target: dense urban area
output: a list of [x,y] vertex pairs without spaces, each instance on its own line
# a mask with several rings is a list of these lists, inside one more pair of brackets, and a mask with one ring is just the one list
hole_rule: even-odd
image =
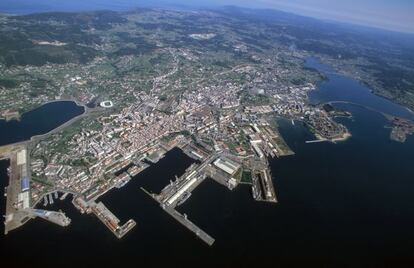
[[[19,118],[21,114],[48,102],[62,100],[71,100],[85,107],[85,114],[61,129],[33,138],[28,142],[1,147],[0,158],[10,158],[10,184],[7,188],[6,232],[16,229],[32,218],[40,217],[63,226],[71,223],[64,213],[37,209],[57,198],[65,199],[69,195],[73,196],[72,203],[79,211],[96,215],[119,239],[137,224],[132,219],[121,225],[119,220],[98,198],[113,188],[119,188],[175,147],[197,161],[185,173],[169,184],[158,194],[142,189],[169,214],[210,246],[215,240],[174,208],[187,200],[194,189],[206,179],[211,179],[232,190],[240,184],[250,184],[253,198],[258,201],[277,203],[277,185],[273,185],[268,158],[288,156],[294,154],[278,131],[278,118],[306,125],[316,137],[311,142],[340,142],[352,136],[345,126],[334,120],[338,116],[352,116],[325,104],[310,104],[308,94],[325,78],[316,71],[303,66],[308,57],[315,56],[365,83],[372,85],[376,92],[411,107],[414,102],[412,92],[400,84],[398,89],[384,91],[388,81],[381,81],[381,70],[371,71],[378,66],[363,57],[355,57],[338,43],[348,40],[337,40],[334,46],[313,44],[311,31],[289,23],[289,18],[281,16],[275,22],[266,17],[252,19],[252,14],[224,9],[220,11],[174,11],[145,9],[130,12],[50,13],[21,16],[0,16],[0,116],[8,120]],[[392,117],[390,121],[393,128],[390,138],[402,142],[414,131],[412,122]],[[401,60],[399,67],[404,83],[411,85],[413,77],[409,77],[410,68]]]

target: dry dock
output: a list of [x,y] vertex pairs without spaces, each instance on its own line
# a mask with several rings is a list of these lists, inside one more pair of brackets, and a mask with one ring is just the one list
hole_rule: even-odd
[[268,169],[254,171],[253,173],[252,180],[252,191],[254,199],[258,201],[264,201],[276,203],[277,201],[276,195],[273,184],[271,175],[269,169],[267,168]]

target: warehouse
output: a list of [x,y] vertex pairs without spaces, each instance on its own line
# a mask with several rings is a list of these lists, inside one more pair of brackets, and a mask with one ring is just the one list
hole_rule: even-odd
[[214,165],[225,172],[231,175],[233,175],[239,170],[240,166],[241,165],[229,159],[225,158],[218,158],[218,159],[214,161]]
[[17,154],[17,165],[22,165],[26,164],[26,149],[24,149],[20,151]]
[[29,193],[27,190],[26,192],[20,193],[18,195],[18,203],[21,208],[25,209],[29,208]]
[[29,181],[27,177],[23,177],[21,180],[21,192],[23,192],[28,191],[30,187],[29,186]]

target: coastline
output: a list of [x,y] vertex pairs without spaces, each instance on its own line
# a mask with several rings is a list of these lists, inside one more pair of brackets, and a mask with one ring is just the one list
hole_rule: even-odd
[[334,143],[341,142],[345,141],[352,137],[352,134],[348,131],[345,133],[340,137],[329,140]]
[[38,108],[48,104],[50,103],[61,102],[72,102],[78,106],[83,108],[83,113],[72,118],[62,124],[51,130],[43,134],[35,135],[31,137],[28,139],[17,142],[1,145],[0,148],[8,146],[27,145],[28,145],[32,142],[39,140],[48,136],[49,135],[56,133],[71,125],[77,121],[88,116],[92,112],[96,111],[95,108],[89,108],[85,105],[77,100],[73,98],[67,98],[63,99],[59,99],[48,101],[44,103],[38,107],[29,111],[28,112],[32,111]]
[[322,137],[319,133],[315,132],[313,134],[315,137],[317,141],[322,142],[327,141],[333,143],[342,142],[347,140],[352,137],[352,135],[348,130],[340,136],[335,138],[330,139]]

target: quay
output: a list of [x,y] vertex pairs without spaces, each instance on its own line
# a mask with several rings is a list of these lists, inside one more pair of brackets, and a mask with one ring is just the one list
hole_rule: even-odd
[[4,233],[6,234],[10,231],[18,228],[25,224],[26,222],[35,217],[25,210],[30,207],[30,196],[29,192],[30,180],[28,174],[30,174],[29,159],[29,155],[27,152],[27,147],[25,143],[19,143],[21,144],[8,145],[0,147],[0,159],[9,159],[10,163],[8,170],[9,181],[5,192],[6,202],[6,209],[4,219],[5,228]]
[[132,219],[128,220],[125,224],[121,226],[119,225],[120,221],[102,202],[97,203],[93,201],[90,201],[89,204],[90,210],[97,216],[99,220],[104,223],[113,234],[119,239],[120,239],[128,233],[132,228],[136,226],[136,222]]
[[53,223],[61,226],[64,227],[68,226],[71,222],[70,218],[69,218],[62,212],[50,211],[38,209],[26,209],[25,211],[30,215],[34,216],[35,217],[39,217]]
[[170,187],[165,190],[158,196],[158,200],[162,203],[166,203],[168,206],[175,207],[179,204],[183,203],[183,197],[185,198],[187,196],[199,185],[207,178],[204,174],[199,175],[194,170],[190,175],[183,178],[176,179],[178,180],[172,183]]

